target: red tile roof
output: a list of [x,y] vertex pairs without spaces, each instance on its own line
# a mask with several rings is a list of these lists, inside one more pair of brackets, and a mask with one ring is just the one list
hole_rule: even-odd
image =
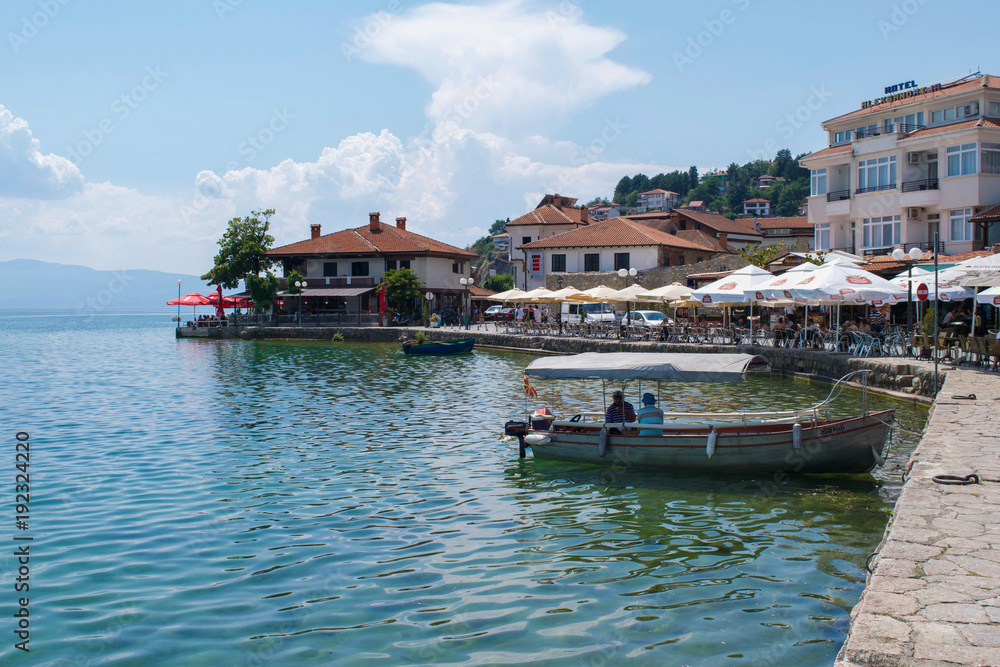
[[850,143],[836,146],[832,146],[807,155],[803,159],[811,159],[819,157],[823,157],[829,155],[843,153],[852,153],[852,147]]
[[378,232],[372,232],[369,225],[340,231],[272,249],[266,254],[275,258],[309,255],[331,256],[369,254],[404,254],[422,256],[437,256],[452,257],[464,261],[476,258],[477,254],[446,244],[412,232],[400,229],[390,224],[381,223]]
[[1000,203],[973,216],[970,220],[973,222],[995,222],[1000,220]]
[[745,203],[758,203],[762,202],[769,203],[769,200],[761,198],[753,198],[751,199],[745,200],[744,204]]
[[712,248],[657,230],[638,222],[619,217],[614,217],[590,225],[518,246],[521,249],[572,248],[579,247],[663,246],[702,251],[712,251]]
[[794,230],[807,230],[811,235],[813,232],[813,224],[808,222],[808,216],[790,216],[788,217],[774,217],[758,218],[757,221],[760,225],[762,229],[782,229],[786,228]]
[[835,117],[824,122],[823,125],[852,118],[889,111],[939,98],[951,96],[975,90],[979,88],[1000,89],[1000,81],[995,76],[987,75],[982,75],[971,80],[943,87],[937,91],[916,95],[900,100],[880,104],[857,110]]
[[732,246],[727,245],[723,246],[718,239],[700,230],[678,230],[676,236],[683,239],[697,243],[719,253],[725,253],[736,254],[737,250]]
[[697,201],[691,201],[688,206],[695,207],[699,207],[704,206],[704,201],[700,200],[695,200]]
[[655,189],[640,193],[640,195],[657,194],[672,194],[674,195],[679,194],[674,192],[661,189]]
[[506,223],[507,227],[523,225],[556,224],[566,224],[585,225],[589,223],[583,221],[581,209],[573,207],[564,207],[551,204],[542,204],[534,210]]
[[631,220],[639,221],[656,220],[666,220],[671,218],[670,210],[661,210],[640,214],[635,214],[623,216]]
[[672,211],[680,216],[697,222],[718,232],[755,236],[761,237],[760,233],[754,230],[752,220],[731,220],[719,214],[701,212],[679,209],[675,209]]
[[922,138],[931,135],[975,127],[1000,128],[1000,123],[995,119],[982,117],[980,118],[961,121],[945,125],[924,128],[911,133],[901,139],[903,141],[913,138]]

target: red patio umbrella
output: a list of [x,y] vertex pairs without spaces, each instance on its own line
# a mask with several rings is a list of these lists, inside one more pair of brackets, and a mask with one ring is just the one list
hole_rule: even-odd
[[194,307],[201,305],[209,305],[212,303],[210,299],[198,293],[190,293],[182,297],[168,301],[166,305],[192,305],[194,314]]

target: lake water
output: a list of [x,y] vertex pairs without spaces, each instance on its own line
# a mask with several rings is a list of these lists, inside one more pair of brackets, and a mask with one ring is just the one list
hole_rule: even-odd
[[[30,433],[30,515],[28,531],[15,531],[13,503],[5,503],[0,605],[15,608],[13,536],[30,536],[30,655],[15,649],[12,618],[5,612],[0,663],[43,665],[147,664],[168,665],[497,665],[829,665],[845,639],[849,612],[863,590],[866,558],[880,540],[890,507],[884,496],[898,477],[802,477],[777,485],[773,480],[615,472],[603,468],[518,459],[515,444],[501,442],[502,423],[523,412],[522,373],[530,354],[484,351],[458,357],[409,358],[392,344],[175,340],[168,314],[80,316],[0,312],[0,391],[8,501],[13,499],[15,434]],[[772,405],[808,403],[826,396],[830,386],[766,377],[738,385],[670,388],[676,403],[721,407],[773,396]],[[873,396],[870,406],[894,405],[907,429],[920,431],[927,410]],[[570,387],[564,396],[546,384],[539,393],[553,407],[585,403],[584,390]],[[905,461],[914,436],[896,434],[895,461]]]

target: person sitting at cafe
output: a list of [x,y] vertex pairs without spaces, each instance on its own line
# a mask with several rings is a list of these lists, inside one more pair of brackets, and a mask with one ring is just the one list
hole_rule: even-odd
[[[635,422],[637,418],[634,408],[632,404],[624,400],[622,390],[615,390],[613,394],[613,399],[612,404],[608,406],[605,416],[605,423],[614,423]],[[609,432],[622,433],[621,429],[613,429]]]
[[779,316],[777,322],[772,327],[772,331],[774,334],[775,341],[779,343],[785,340],[787,327],[784,316]]
[[[656,399],[653,394],[648,392],[643,394],[642,401],[643,407],[638,411],[637,415],[639,423],[652,424],[663,424],[664,412],[656,406]],[[661,435],[662,431],[658,429],[641,429],[638,435]]]
[[857,326],[857,332],[865,334],[871,334],[871,328],[867,321],[863,320],[860,320]]
[[956,306],[949,311],[949,312],[945,314],[942,320],[942,328],[949,328],[952,322],[959,318],[960,308],[959,306]]

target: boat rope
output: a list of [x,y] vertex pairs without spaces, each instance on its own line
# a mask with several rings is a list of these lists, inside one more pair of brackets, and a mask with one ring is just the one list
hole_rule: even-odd
[[869,574],[873,574],[873,569],[871,565],[872,560],[879,554],[878,550],[870,554],[866,560],[866,566],[865,564],[866,569]]
[[967,395],[953,395],[951,398],[954,400],[972,400],[974,401],[978,399],[974,393],[971,393]]

